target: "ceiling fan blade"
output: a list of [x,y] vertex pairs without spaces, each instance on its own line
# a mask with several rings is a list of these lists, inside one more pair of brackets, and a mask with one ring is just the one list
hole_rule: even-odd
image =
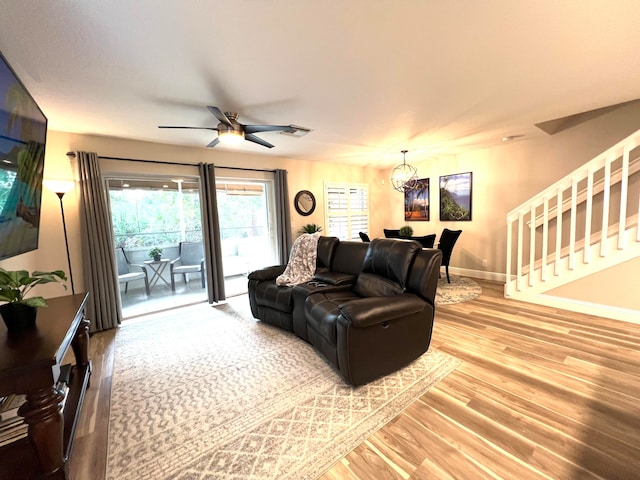
[[245,125],[243,126],[245,133],[249,134],[253,133],[273,131],[278,131],[287,130],[293,127],[286,125],[288,126],[276,125]]
[[275,146],[274,145],[250,133],[246,133],[246,130],[245,133],[245,140],[253,142],[266,147],[268,148],[272,148]]
[[216,146],[220,141],[218,137],[217,137],[207,145],[207,148],[212,148]]
[[233,126],[231,122],[228,118],[218,107],[212,106],[206,106],[209,110],[220,122],[225,124],[231,127]]
[[210,130],[217,131],[218,129],[214,127],[200,127],[180,126],[158,126],[158,128],[169,129],[191,129]]

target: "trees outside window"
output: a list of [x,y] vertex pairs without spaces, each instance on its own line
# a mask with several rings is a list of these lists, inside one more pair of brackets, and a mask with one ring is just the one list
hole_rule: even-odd
[[[202,241],[202,230],[199,191],[196,183],[189,184],[180,190],[174,183],[151,180],[109,180],[109,191],[113,228],[116,247],[130,248],[176,245],[181,241]],[[267,237],[269,233],[267,200],[264,183],[234,183],[228,182],[217,185],[217,198],[222,240],[261,237]],[[124,188],[125,182],[131,186]]]
[[126,248],[176,245],[181,241],[202,241],[202,234],[201,215],[199,193],[197,189],[192,189],[180,192],[176,189],[132,188],[134,189],[122,188],[114,189],[110,188],[109,195],[110,199],[115,246]]

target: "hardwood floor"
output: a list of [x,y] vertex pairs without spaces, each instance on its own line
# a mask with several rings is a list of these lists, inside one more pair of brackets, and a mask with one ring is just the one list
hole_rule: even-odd
[[[484,291],[478,299],[462,304],[438,307],[432,346],[463,360],[463,365],[335,465],[321,480],[408,479],[631,479],[640,478],[640,326],[508,300],[503,297],[501,284],[479,281]],[[94,364],[94,372],[77,432],[71,462],[71,478],[75,480],[103,480],[105,473],[114,330],[93,335],[90,354]]]

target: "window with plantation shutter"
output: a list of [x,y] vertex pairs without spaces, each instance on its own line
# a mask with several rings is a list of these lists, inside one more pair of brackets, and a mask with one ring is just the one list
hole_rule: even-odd
[[327,221],[327,230],[326,235],[337,237],[342,240],[360,240],[359,232],[363,232],[368,233],[369,218],[368,215],[368,185],[364,184],[343,184],[325,183],[325,217]]

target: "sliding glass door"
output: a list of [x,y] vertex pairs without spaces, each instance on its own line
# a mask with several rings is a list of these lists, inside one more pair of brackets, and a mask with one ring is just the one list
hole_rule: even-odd
[[247,292],[247,276],[249,272],[277,263],[277,241],[275,233],[274,194],[273,181],[261,179],[239,178],[220,178],[216,179],[216,192],[220,225],[222,260],[225,282],[225,291],[227,297]]
[[[108,177],[107,182],[118,271],[122,309],[124,318],[208,300],[205,284],[204,265],[200,263],[203,256],[202,230],[199,179],[191,177],[134,176],[124,175]],[[171,275],[180,266],[183,273]]]
[[[252,271],[279,263],[279,238],[276,212],[276,181],[273,171],[220,167],[215,169],[215,186],[218,221],[212,220],[211,214],[200,202],[207,199],[208,184],[204,184],[200,166],[174,164],[170,162],[133,161],[115,159],[100,159],[108,192],[112,221],[114,245],[124,256],[118,276],[122,309],[124,318],[198,302],[218,300],[207,297],[221,286],[213,285],[219,280],[224,282],[224,291],[219,299],[247,292],[248,274]],[[173,274],[171,267],[185,266],[181,244],[203,249],[209,244],[209,249],[204,254],[194,253],[196,257],[212,261],[214,266],[203,264],[204,277],[199,262],[191,258],[184,272]],[[148,286],[137,274],[133,280],[125,274],[146,272]],[[157,260],[153,255],[154,248],[163,250]],[[209,238],[213,239],[213,246],[207,242]],[[202,225],[208,218],[210,225]]]

